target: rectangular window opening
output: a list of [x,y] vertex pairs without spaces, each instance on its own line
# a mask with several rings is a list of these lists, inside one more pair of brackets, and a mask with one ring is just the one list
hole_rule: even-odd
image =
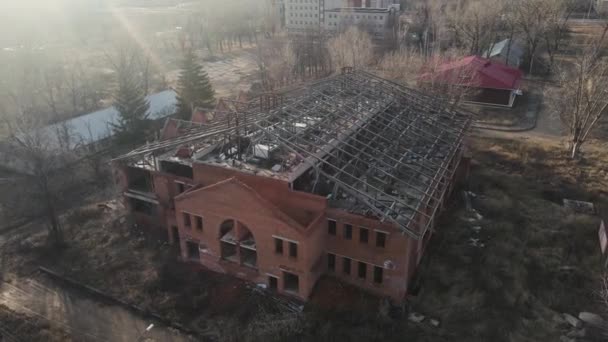
[[188,259],[195,260],[200,260],[199,247],[198,243],[193,242],[191,241],[187,241],[186,243],[187,251],[187,255]]
[[275,244],[275,253],[283,255],[283,240],[278,238],[274,238]]
[[337,225],[335,220],[328,220],[328,234],[331,235],[335,236],[336,234],[336,227]]
[[381,232],[376,232],[376,247],[379,247],[384,248],[386,245],[386,235],[388,234]]
[[344,257],[343,260],[343,270],[344,274],[350,275],[351,273],[351,259],[349,258]]
[[298,293],[299,291],[299,277],[296,275],[288,272],[284,272],[284,290],[289,292]]
[[366,274],[367,266],[364,262],[358,262],[358,276],[359,278],[364,279],[366,278]]
[[253,268],[257,268],[257,253],[256,251],[241,247],[240,250],[241,264],[248,267]]
[[378,284],[382,284],[383,280],[383,268],[376,266],[374,266],[374,282]]
[[190,228],[191,226],[191,219],[189,214],[187,213],[183,213],[184,225],[185,227]]
[[222,241],[220,243],[220,248],[221,258],[224,260],[235,262],[239,262],[237,254],[237,246],[234,244],[229,243]]
[[277,278],[273,276],[269,276],[268,279],[269,280],[268,284],[270,289],[274,291],[276,291],[278,288],[278,278]]
[[360,228],[360,242],[363,243],[368,243],[369,237],[369,230],[366,228]]
[[347,240],[352,240],[352,225],[348,224],[345,224],[344,227],[344,238]]
[[297,248],[297,244],[293,242],[289,242],[289,256],[293,258],[297,258],[298,251]]
[[197,229],[202,231],[203,229],[203,218],[200,216],[195,216],[196,226]]
[[328,253],[327,255],[328,269],[329,271],[334,272],[335,270],[335,262],[336,258],[334,254]]

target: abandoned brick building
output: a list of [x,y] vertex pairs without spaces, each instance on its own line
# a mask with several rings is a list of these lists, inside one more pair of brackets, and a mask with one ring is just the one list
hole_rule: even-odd
[[271,289],[306,300],[321,275],[328,274],[382,296],[402,300],[441,212],[456,180],[464,176],[468,168],[464,142],[472,117],[425,95],[367,73],[356,71],[334,76],[301,88],[280,94],[265,95],[245,103],[237,103],[221,121],[184,129],[178,134],[141,147],[114,160],[114,175],[124,194],[124,200],[139,225],[165,232],[170,242],[179,246],[182,259],[199,263],[210,269],[267,285]]

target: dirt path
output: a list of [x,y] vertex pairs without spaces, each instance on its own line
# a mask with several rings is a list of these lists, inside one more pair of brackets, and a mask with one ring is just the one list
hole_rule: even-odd
[[156,323],[154,328],[149,332],[144,332],[151,322],[141,319],[129,311],[120,307],[101,304],[71,290],[67,290],[55,285],[50,281],[41,282],[31,279],[23,279],[14,283],[0,282],[0,303],[5,305],[12,310],[34,317],[42,318],[69,332],[74,341],[123,341],[127,342],[140,341],[162,341],[175,342],[190,341],[191,339],[163,326]]

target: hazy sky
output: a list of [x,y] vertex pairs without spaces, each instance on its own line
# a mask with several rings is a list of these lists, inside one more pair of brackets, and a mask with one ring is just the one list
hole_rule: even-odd
[[46,9],[62,7],[70,0],[16,0],[18,1],[12,0],[0,0],[0,7],[5,8],[12,9],[10,8],[19,9],[23,9],[42,8]]
[[17,9],[21,10],[25,9],[60,10],[66,9],[66,7],[72,7],[76,6],[81,7],[97,7],[111,1],[105,0],[0,0],[0,8],[5,9]]

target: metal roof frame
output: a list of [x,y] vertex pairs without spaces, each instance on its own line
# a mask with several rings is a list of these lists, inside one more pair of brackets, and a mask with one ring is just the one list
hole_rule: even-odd
[[[456,159],[462,148],[464,138],[472,122],[472,114],[454,109],[451,104],[362,71],[354,71],[331,77],[283,94],[285,101],[254,100],[234,111],[223,121],[187,131],[179,137],[148,144],[116,159],[132,161],[145,155],[154,155],[182,145],[199,141],[230,141],[229,136],[252,136],[251,144],[267,142],[300,156],[305,164],[314,169],[316,175],[313,192],[320,175],[333,184],[330,203],[347,202],[372,214],[382,221],[389,220],[401,228],[404,233],[416,239],[421,238],[431,224],[442,202],[458,164]],[[264,108],[263,103],[274,103],[274,108]]]

